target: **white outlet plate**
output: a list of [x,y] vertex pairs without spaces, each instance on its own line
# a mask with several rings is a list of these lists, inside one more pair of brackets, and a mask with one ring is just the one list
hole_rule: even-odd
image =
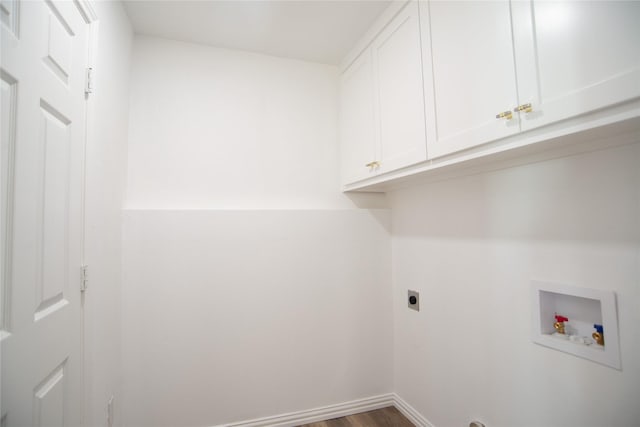
[[[538,281],[531,281],[531,293],[533,313],[532,341],[538,344],[564,352],[621,370],[616,300],[615,293],[610,291],[583,288],[564,284]],[[554,317],[556,313],[570,318],[565,327],[568,333],[578,336],[585,336],[591,344],[587,345],[554,336]],[[605,346],[597,345],[591,338],[594,323],[603,325]]]
[[[420,311],[420,299],[419,292],[417,291],[412,290],[408,290],[407,303],[408,307],[416,311]],[[409,300],[412,296],[416,298],[416,302],[415,304],[411,304]]]

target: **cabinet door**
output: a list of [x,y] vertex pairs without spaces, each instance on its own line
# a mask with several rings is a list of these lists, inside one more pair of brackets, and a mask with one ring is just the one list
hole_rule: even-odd
[[420,3],[423,51],[428,151],[430,159],[511,135],[519,131],[518,115],[495,118],[498,114],[512,110],[517,105],[517,94],[511,25],[510,6],[508,1],[432,1]]
[[378,127],[378,149],[379,173],[388,172],[426,160],[426,141],[424,117],[424,98],[423,94],[419,15],[416,1],[407,4],[374,41],[372,47],[375,70],[375,96]]
[[640,96],[640,1],[586,1],[534,1],[513,3],[513,16],[520,103],[532,103],[532,112],[522,115],[522,130],[528,129],[582,114]]
[[365,50],[341,76],[340,101],[340,135],[341,157],[341,171],[343,184],[349,184],[375,175],[375,169],[365,166],[375,160],[375,129],[373,91],[373,68],[370,50]]

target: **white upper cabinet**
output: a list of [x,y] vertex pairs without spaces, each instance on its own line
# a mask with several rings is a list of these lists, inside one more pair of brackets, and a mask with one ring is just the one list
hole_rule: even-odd
[[[464,0],[426,0],[392,4],[345,61],[349,65],[342,77],[341,108],[341,137],[343,168],[343,183],[347,189],[371,188],[388,181],[509,150],[610,125],[619,125],[618,131],[624,133],[625,121],[640,119],[640,1]],[[565,138],[556,145],[572,143]]]
[[341,164],[343,184],[350,184],[380,174],[425,161],[427,157],[426,146],[419,15],[417,1],[408,3],[401,9],[341,76],[340,111]]
[[375,175],[375,168],[366,166],[375,162],[376,153],[375,143],[376,139],[374,113],[373,68],[371,51],[366,51],[358,57],[346,72],[342,74],[340,84],[340,117],[341,165],[342,181],[346,183],[355,182]]
[[514,134],[519,131],[518,118],[512,111],[517,104],[517,91],[510,14],[510,5],[508,1],[435,1],[420,3],[426,108],[428,152],[430,158],[437,157]]
[[635,98],[640,97],[640,2],[636,1],[432,1],[420,3],[422,30],[428,149],[430,159],[507,137],[516,133],[581,115]]
[[512,2],[519,100],[521,104],[531,104],[531,112],[522,115],[521,128],[526,130],[613,105],[640,96],[640,1],[584,1],[516,1]]
[[377,158],[380,173],[391,171],[426,160],[427,156],[425,134],[425,127],[419,16],[417,2],[410,2],[392,21],[374,41],[372,47],[376,81],[375,92],[379,139]]

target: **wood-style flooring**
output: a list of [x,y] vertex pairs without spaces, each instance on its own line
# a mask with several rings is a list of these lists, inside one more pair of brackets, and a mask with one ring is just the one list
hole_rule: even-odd
[[348,416],[309,424],[304,425],[299,427],[416,427],[412,423],[399,412],[396,408],[392,406],[376,410]]

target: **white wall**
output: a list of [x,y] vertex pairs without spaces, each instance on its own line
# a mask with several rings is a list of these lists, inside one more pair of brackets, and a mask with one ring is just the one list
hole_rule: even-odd
[[114,395],[115,425],[121,425],[121,335],[120,326],[121,306],[122,254],[121,241],[122,211],[126,170],[130,58],[133,34],[127,17],[120,2],[94,2],[98,20],[98,44],[95,51],[96,92],[90,96],[89,136],[86,154],[86,194],[85,261],[89,266],[89,290],[85,293],[84,304],[85,348],[85,426],[107,426],[106,406],[110,396]]
[[389,211],[356,208],[386,206],[383,195],[348,197],[340,193],[337,157],[337,71],[335,67],[138,36],[134,42],[129,139],[129,164],[125,218],[123,311],[124,423],[130,426],[166,426],[212,425],[303,410],[391,392],[392,379],[392,322]]
[[[640,417],[637,397],[640,392],[640,187],[640,144],[441,182],[394,192],[388,198],[393,209],[391,238],[388,229],[388,212],[355,208],[385,207],[385,198],[376,195],[351,198],[338,192],[336,74],[334,67],[137,36],[134,46],[127,201],[125,216],[123,309],[124,421],[126,425],[209,425],[279,414],[395,391],[438,427],[466,426],[471,419],[481,419],[488,427],[633,426]],[[623,370],[618,371],[531,343],[529,285],[531,279],[558,281],[585,287],[611,289],[617,293]],[[420,290],[422,311],[418,313],[406,309],[406,289]]]
[[[391,193],[394,299],[395,391],[438,427],[466,426],[472,418],[484,421],[488,427],[554,426],[635,427],[640,419],[640,333],[640,144],[456,179]],[[623,371],[620,371],[534,344],[530,341],[531,309],[529,282],[534,279],[562,282],[590,288],[613,290],[617,295]],[[421,295],[421,312],[406,309],[406,289],[417,289]]]
[[388,210],[273,210],[127,211],[125,217],[125,287],[123,292],[125,420],[127,426],[205,426],[293,412],[391,392],[392,325],[389,218]]
[[[337,135],[337,67],[210,47],[201,45],[136,36],[132,77],[131,112],[127,207],[143,209],[187,208],[296,208],[351,208],[355,203],[340,192]],[[380,207],[382,198],[359,195],[356,201],[365,200],[368,206]]]

